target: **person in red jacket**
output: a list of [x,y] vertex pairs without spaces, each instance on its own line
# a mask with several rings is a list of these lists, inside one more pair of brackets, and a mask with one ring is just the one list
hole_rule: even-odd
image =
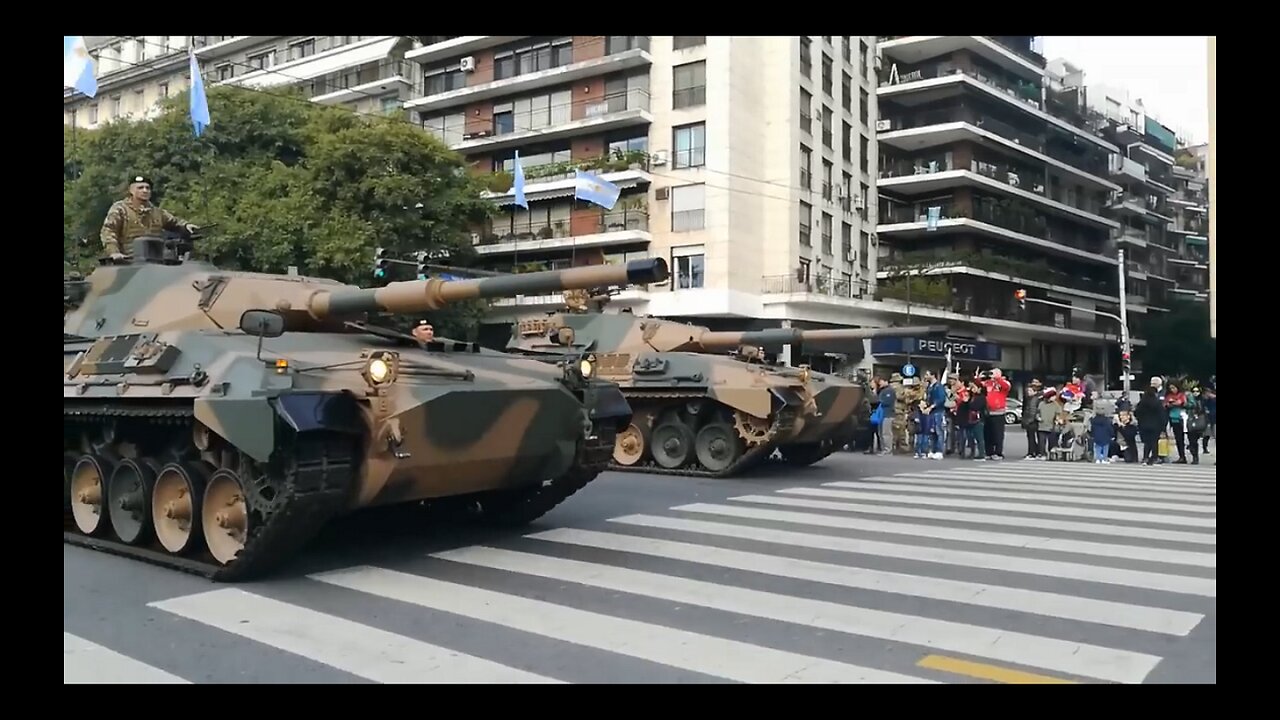
[[986,452],[989,459],[1002,460],[1005,434],[1005,425],[1004,416],[1011,385],[1004,377],[1001,369],[995,367],[983,382],[987,395],[988,415],[986,419]]

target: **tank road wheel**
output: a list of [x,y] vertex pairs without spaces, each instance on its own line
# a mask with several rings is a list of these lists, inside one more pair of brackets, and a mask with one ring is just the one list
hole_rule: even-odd
[[225,565],[231,562],[244,547],[248,535],[250,520],[243,488],[238,475],[231,470],[220,469],[210,479],[204,494],[201,514],[203,534],[211,554],[217,562]]
[[185,554],[196,547],[201,537],[200,507],[207,475],[198,464],[172,463],[165,466],[158,475],[152,493],[152,521],[157,538],[165,550],[173,554]]
[[649,439],[640,425],[633,423],[617,435],[613,455],[613,461],[619,465],[632,466],[638,463],[646,453]]
[[721,422],[713,422],[705,425],[697,434],[695,448],[698,461],[708,470],[714,472],[721,472],[732,466],[742,455],[744,449],[743,444],[732,426]]
[[79,459],[72,472],[70,480],[71,509],[75,524],[82,533],[89,536],[100,536],[106,533],[109,526],[109,515],[104,506],[107,498],[107,481],[114,469],[114,464],[108,459],[100,455],[86,454]]
[[688,462],[694,442],[694,435],[688,426],[678,420],[664,422],[653,430],[650,452],[655,462],[662,467],[669,469],[677,469]]
[[127,544],[138,545],[148,540],[152,530],[151,513],[151,498],[156,478],[156,469],[146,460],[125,459],[114,469],[108,487],[109,512],[111,523],[119,539]]

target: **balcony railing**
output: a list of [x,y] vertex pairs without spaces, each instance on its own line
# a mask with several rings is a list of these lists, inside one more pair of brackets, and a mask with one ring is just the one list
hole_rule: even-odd
[[[628,170],[650,170],[650,156],[646,151],[615,152],[589,159],[562,161],[522,167],[526,183],[539,182],[553,182],[575,177],[577,170],[592,171],[600,173],[622,172]],[[484,180],[488,189],[496,193],[505,193],[511,190],[514,180],[513,174],[505,170],[500,170],[486,175]]]
[[408,62],[388,59],[374,64],[363,66],[358,69],[344,70],[327,75],[312,81],[312,96],[320,96],[351,89],[382,80],[388,80],[398,76],[406,79],[410,78]]
[[793,274],[768,276],[762,277],[762,294],[787,294],[808,293],[846,299],[871,299],[873,286],[869,282],[862,280],[847,280],[826,276],[811,276],[806,280],[801,280]]
[[[574,224],[570,219],[564,218],[550,222],[539,220],[516,223],[504,223],[499,227],[492,227],[486,232],[482,234],[478,245],[482,246],[509,243],[520,243],[538,240],[565,239],[612,232],[633,231],[649,231],[649,217],[647,208],[639,207],[622,210],[601,211],[589,232],[573,232]],[[576,227],[583,228],[580,220]]]
[[915,66],[899,67],[897,83],[891,83],[891,70],[881,70],[879,87],[890,87],[897,84],[957,75],[965,75],[985,84],[1015,99],[1042,110],[1041,95],[1041,88],[1031,83],[1021,81],[1013,82],[993,76],[980,70],[961,68],[949,61],[938,63],[928,63]]
[[641,90],[629,90],[624,93],[617,93],[605,96],[601,101],[587,106],[585,113],[587,118],[633,110],[649,111],[650,107],[650,96],[648,92]]
[[[488,121],[469,121],[465,123],[463,140],[471,140],[480,135],[501,136],[516,133],[551,129],[574,121],[573,104],[554,104],[550,106],[517,113],[513,111],[496,114]],[[605,96],[601,101],[585,106],[584,118],[597,117],[630,110],[648,110],[650,106],[650,95],[642,90],[631,90],[626,92]],[[447,138],[452,128],[447,127],[442,131]],[[434,128],[426,128],[434,132]]]
[[948,252],[945,256],[926,251],[920,252],[902,253],[880,261],[880,270],[896,274],[952,267],[966,267],[1025,280],[1037,281],[1056,286],[1069,288],[1115,297],[1118,293],[1117,280],[1100,280],[1076,273],[1057,269],[1044,262],[1039,262],[975,251],[967,252]]
[[881,211],[881,222],[887,224],[924,222],[927,213],[924,207],[936,204],[942,205],[940,219],[971,219],[1025,235],[1049,241],[1065,247],[1095,254],[1101,252],[1106,245],[1100,235],[1087,233],[1072,227],[1064,227],[1023,202],[1003,199],[997,201],[979,195],[980,202],[971,209],[961,207],[948,200],[924,203],[918,208],[897,206]]
[[1026,46],[1023,42],[1024,38],[1009,36],[985,36],[990,40],[999,45],[1030,61],[1034,64],[1041,68],[1045,67],[1047,61],[1045,57]]

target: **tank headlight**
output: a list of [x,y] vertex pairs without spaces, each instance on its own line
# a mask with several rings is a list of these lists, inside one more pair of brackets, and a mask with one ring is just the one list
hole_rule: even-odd
[[390,369],[386,362],[380,358],[373,358],[368,365],[368,373],[370,378],[375,384],[379,384],[385,381],[390,373]]
[[579,371],[584,379],[589,379],[593,376],[594,370],[594,363],[592,358],[582,358],[579,363]]
[[397,372],[397,358],[395,354],[386,352],[377,352],[372,354],[366,362],[363,369],[362,374],[367,383],[372,386],[377,386],[394,382]]

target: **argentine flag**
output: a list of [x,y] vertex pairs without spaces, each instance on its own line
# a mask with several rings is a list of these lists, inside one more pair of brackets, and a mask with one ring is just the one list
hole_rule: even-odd
[[83,36],[64,36],[64,87],[70,87],[92,98],[96,96],[97,89],[96,70],[93,59],[89,56]]

